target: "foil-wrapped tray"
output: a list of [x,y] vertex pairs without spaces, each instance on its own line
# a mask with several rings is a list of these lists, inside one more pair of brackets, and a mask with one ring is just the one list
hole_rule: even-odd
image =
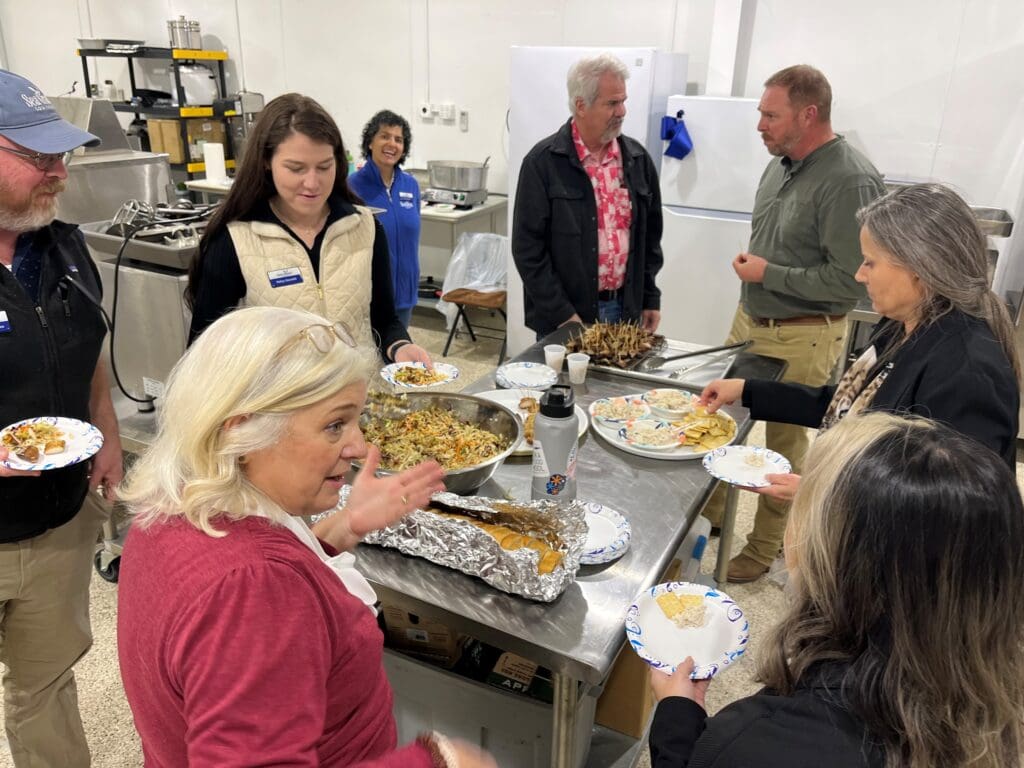
[[[372,532],[364,538],[364,543],[394,548],[408,555],[418,556],[479,578],[497,589],[543,602],[552,602],[574,581],[587,536],[587,528],[583,502],[574,502],[564,505],[546,501],[519,502],[479,497],[466,497],[444,492],[433,495],[429,509],[415,511],[393,526]],[[515,532],[536,539],[562,554],[561,562],[549,573],[539,573],[540,552],[526,547],[512,550],[503,549],[494,537],[467,521],[441,516],[451,513],[510,528]],[[347,485],[342,491],[341,506],[347,501]]]

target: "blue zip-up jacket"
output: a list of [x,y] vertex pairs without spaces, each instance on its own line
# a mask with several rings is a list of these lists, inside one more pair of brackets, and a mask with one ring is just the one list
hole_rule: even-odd
[[377,217],[384,229],[389,247],[396,309],[403,310],[413,307],[417,301],[420,270],[418,253],[420,230],[420,195],[418,183],[413,176],[396,167],[390,194],[385,186],[379,170],[371,159],[358,171],[348,178],[350,189],[369,206],[385,209]]

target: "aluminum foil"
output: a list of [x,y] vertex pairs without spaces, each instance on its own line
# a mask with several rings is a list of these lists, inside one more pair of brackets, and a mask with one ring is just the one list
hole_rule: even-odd
[[[433,495],[430,509],[414,511],[397,524],[371,533],[364,538],[364,543],[389,547],[480,578],[497,589],[543,602],[553,601],[574,581],[587,536],[587,528],[583,503],[574,501],[566,505],[545,501],[523,502],[477,497],[467,497],[445,492]],[[563,561],[551,573],[541,574],[537,569],[540,554],[533,549],[506,550],[489,534],[467,522],[443,517],[434,510],[454,513],[505,526],[517,532],[537,538],[563,554]],[[342,488],[340,507],[346,504],[349,486]]]

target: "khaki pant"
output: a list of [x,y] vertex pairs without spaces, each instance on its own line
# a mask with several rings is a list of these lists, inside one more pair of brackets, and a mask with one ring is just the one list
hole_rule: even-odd
[[3,679],[6,732],[15,765],[19,768],[73,768],[90,765],[90,755],[78,709],[77,692],[72,667],[90,648],[92,641],[89,613],[89,586],[98,530],[108,512],[91,494],[79,512],[70,522],[28,540],[0,545],[0,660],[6,668]]
[[[814,386],[825,385],[844,350],[848,324],[847,320],[831,322],[826,319],[820,325],[778,324],[768,327],[756,326],[740,306],[735,315],[733,325],[726,343],[754,340],[749,352],[786,360],[789,365],[782,380]],[[763,565],[770,565],[780,552],[788,513],[789,504],[760,495],[753,529],[742,552]],[[805,427],[767,422],[766,427],[766,446],[788,458],[793,466],[793,472],[799,474],[809,445],[808,433]],[[720,484],[709,501],[703,513],[714,525],[719,526],[723,514],[726,488]]]

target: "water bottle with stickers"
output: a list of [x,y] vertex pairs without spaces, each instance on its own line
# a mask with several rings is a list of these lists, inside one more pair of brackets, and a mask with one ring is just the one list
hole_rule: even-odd
[[578,441],[578,427],[572,387],[557,385],[549,388],[540,399],[540,409],[535,422],[532,471],[532,499],[566,503],[576,499],[576,472]]

